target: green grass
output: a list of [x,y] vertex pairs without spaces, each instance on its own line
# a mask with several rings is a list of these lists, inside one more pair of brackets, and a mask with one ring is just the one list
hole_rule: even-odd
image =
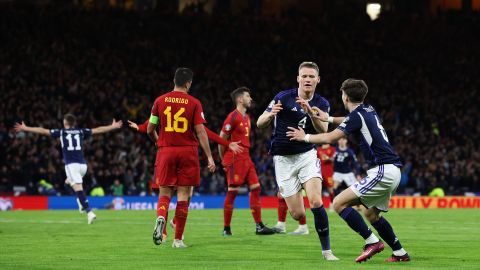
[[[168,241],[160,246],[154,246],[151,238],[155,217],[154,211],[97,211],[98,221],[92,225],[86,225],[86,216],[74,211],[32,211],[0,212],[0,269],[187,269],[349,269],[403,269],[480,269],[480,211],[476,209],[450,209],[406,210],[394,209],[385,215],[396,230],[397,235],[412,258],[412,262],[387,265],[382,261],[392,253],[389,247],[366,263],[356,265],[353,260],[358,256],[364,241],[355,233],[335,214],[329,212],[332,247],[334,252],[341,260],[337,262],[327,262],[322,259],[319,241],[313,226],[313,217],[308,212],[309,236],[276,235],[270,236],[255,236],[252,218],[248,210],[235,210],[232,225],[233,237],[222,237],[223,219],[222,210],[190,210],[185,235],[185,243],[191,247],[187,249],[172,249],[171,244],[173,234],[170,229]],[[263,210],[263,220],[271,225],[276,223],[276,210]],[[288,217],[288,232],[296,228],[296,223]]]

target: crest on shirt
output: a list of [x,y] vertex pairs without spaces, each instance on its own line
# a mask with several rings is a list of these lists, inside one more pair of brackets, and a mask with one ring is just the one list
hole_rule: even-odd
[[226,132],[227,131],[230,131],[231,129],[231,125],[229,124],[228,123],[225,127]]

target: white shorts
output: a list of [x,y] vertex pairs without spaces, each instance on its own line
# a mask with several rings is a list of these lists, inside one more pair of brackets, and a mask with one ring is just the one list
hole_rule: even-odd
[[394,194],[400,182],[401,174],[400,169],[396,166],[392,164],[386,164],[377,166],[367,171],[367,176],[350,187],[363,204],[368,208],[375,207],[382,211],[388,211],[391,196]]
[[356,178],[353,172],[348,173],[344,173],[334,172],[333,177],[333,181],[341,184],[343,181],[348,186],[350,186],[354,184],[356,180]]
[[321,174],[320,160],[317,157],[315,148],[307,152],[293,155],[276,155],[273,157],[275,169],[276,179],[280,193],[284,198],[292,196],[301,190],[303,184],[313,178],[318,178],[322,179]]
[[83,177],[85,176],[87,169],[87,165],[85,164],[76,163],[73,163],[65,165],[65,169],[67,177],[67,180],[70,185],[78,184],[82,184],[83,182]]

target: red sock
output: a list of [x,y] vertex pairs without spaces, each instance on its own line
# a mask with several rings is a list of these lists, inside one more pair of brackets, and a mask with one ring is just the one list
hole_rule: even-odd
[[162,216],[166,218],[168,214],[169,207],[170,201],[170,197],[166,196],[159,196],[157,206],[157,217]]
[[175,239],[177,240],[181,240],[183,235],[186,222],[188,214],[188,202],[186,201],[178,201],[175,213],[176,226],[175,233]]
[[228,191],[224,202],[224,226],[226,227],[230,226],[231,221],[233,212],[234,205],[234,201],[236,196],[238,192],[236,191]]
[[278,198],[278,206],[277,210],[278,216],[278,221],[281,222],[285,222],[286,220],[287,213],[288,209],[288,207],[284,198]]
[[[165,225],[163,230],[163,234],[166,235],[167,235],[167,226]],[[164,217],[166,222],[168,221],[168,211],[167,211]]]
[[334,203],[333,202],[335,196],[335,193],[333,192],[331,193],[329,193],[330,201],[330,203]]
[[261,188],[259,187],[256,188],[250,191],[250,202],[249,200],[251,212],[253,217],[255,221],[255,223],[259,223],[262,221],[261,216],[261,207],[260,196]]
[[[176,224],[176,220],[174,215],[174,219],[173,217],[172,221],[174,225]],[[190,204],[191,198],[190,196],[188,199],[188,206]]]
[[306,215],[304,216],[299,220],[299,224],[301,225],[305,225],[307,223],[306,219]]

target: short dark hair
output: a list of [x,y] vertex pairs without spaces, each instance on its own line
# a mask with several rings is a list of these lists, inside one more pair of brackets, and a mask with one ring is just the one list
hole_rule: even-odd
[[175,86],[180,86],[178,87],[184,86],[188,82],[192,82],[193,78],[193,72],[192,70],[188,68],[181,67],[176,69],[174,79]]
[[70,114],[65,114],[63,119],[66,120],[69,126],[72,127],[76,125],[76,117],[74,115]]
[[298,71],[300,71],[300,69],[305,67],[307,68],[311,68],[316,70],[317,72],[317,76],[319,73],[319,69],[318,65],[314,62],[304,61],[306,62],[302,62],[299,66]]
[[364,81],[363,80],[353,79],[351,78],[344,81],[340,89],[342,91],[349,97],[352,102],[354,102],[358,103],[363,102],[368,92],[368,87]]
[[230,96],[231,96],[233,103],[236,104],[236,102],[237,98],[241,96],[246,92],[251,93],[251,90],[248,88],[243,86],[241,87],[240,87],[231,92]]

